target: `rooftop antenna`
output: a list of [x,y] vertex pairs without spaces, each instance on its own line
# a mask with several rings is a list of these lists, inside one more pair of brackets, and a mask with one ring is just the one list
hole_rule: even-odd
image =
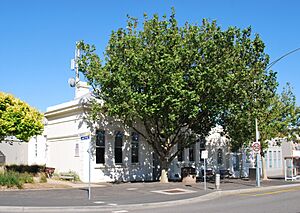
[[75,55],[74,59],[71,60],[71,70],[74,71],[75,69],[75,79],[72,77],[68,79],[68,84],[69,82],[70,87],[75,87],[78,82],[80,81],[79,74],[79,69],[78,62],[80,58],[80,50],[77,48],[78,42],[76,42]]

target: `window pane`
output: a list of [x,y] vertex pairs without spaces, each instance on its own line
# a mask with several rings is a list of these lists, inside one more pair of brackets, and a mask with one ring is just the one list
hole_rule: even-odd
[[182,151],[179,151],[177,157],[178,161],[183,161],[183,156],[184,152],[183,154],[184,150],[183,148],[182,150],[182,145],[180,141],[177,145],[177,149]]
[[274,167],[272,165],[272,151],[269,151],[269,168],[270,168]]
[[79,157],[79,145],[80,144],[76,143],[75,148],[75,157]]
[[98,164],[103,163],[104,165],[105,161],[105,148],[100,147],[102,148],[97,147],[96,150],[96,163]]
[[118,164],[122,163],[122,148],[115,148],[115,163]]
[[194,144],[190,146],[189,151],[189,161],[195,161],[194,152]]
[[223,153],[222,149],[218,149],[217,156],[217,162],[220,166],[223,162]]
[[123,134],[121,132],[117,132],[116,136],[115,137],[115,147],[118,148],[122,148],[123,142],[122,144],[123,138]]
[[96,146],[105,146],[105,131],[103,130],[97,130],[96,133]]
[[281,151],[278,151],[278,167],[281,168]]
[[132,135],[131,150],[131,162],[134,163],[138,163],[139,161],[139,135],[137,133],[133,132]]
[[274,164],[273,163],[275,169],[277,166],[277,155],[276,151],[273,151],[273,156],[274,162],[273,160]]

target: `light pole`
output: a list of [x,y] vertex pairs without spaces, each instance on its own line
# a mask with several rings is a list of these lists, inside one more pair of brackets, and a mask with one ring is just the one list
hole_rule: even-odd
[[[256,187],[260,187],[260,170],[259,166],[260,158],[260,150],[256,155]],[[271,67],[284,58],[291,54],[300,50],[300,47],[299,47],[283,55],[269,64],[266,68],[266,71],[270,69]],[[259,141],[258,140],[259,136],[258,127],[257,118],[255,118],[255,123],[256,139],[256,143],[260,145]],[[261,150],[261,145],[260,148]]]

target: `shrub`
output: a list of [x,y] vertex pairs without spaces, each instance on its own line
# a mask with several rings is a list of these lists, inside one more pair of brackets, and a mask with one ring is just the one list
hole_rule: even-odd
[[20,174],[16,172],[12,171],[7,171],[9,172],[5,172],[1,174],[0,175],[0,185],[3,186],[7,186],[9,188],[16,186],[16,187],[21,188],[22,188],[23,183],[22,182],[20,179]]
[[23,183],[34,183],[33,177],[32,174],[30,174],[26,172],[24,173],[19,174],[19,178],[22,184]]
[[47,182],[47,178],[45,173],[41,173],[40,178],[40,183],[46,183]]
[[13,171],[21,173],[27,173],[25,172],[30,173],[36,175],[39,173],[44,171],[45,169],[45,165],[16,165],[12,164],[14,165],[7,165],[5,166],[7,171]]

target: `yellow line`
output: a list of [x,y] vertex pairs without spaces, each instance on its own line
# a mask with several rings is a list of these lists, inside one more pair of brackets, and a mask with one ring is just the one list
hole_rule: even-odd
[[289,192],[300,190],[300,187],[296,187],[294,188],[285,189],[274,191],[270,191],[262,193],[252,192],[254,193],[242,193],[239,195],[252,196],[259,196],[270,195]]

